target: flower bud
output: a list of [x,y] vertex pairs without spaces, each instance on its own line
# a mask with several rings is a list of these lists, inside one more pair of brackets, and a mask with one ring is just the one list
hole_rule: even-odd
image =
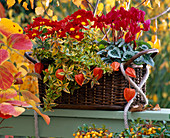
[[64,79],[64,75],[59,74],[60,72],[64,72],[63,69],[58,69],[55,74],[56,76],[59,80],[63,80]]
[[35,72],[41,74],[42,70],[44,69],[44,65],[41,63],[36,63],[34,67],[35,68]]
[[98,80],[103,76],[103,70],[101,68],[98,67],[94,68],[93,73],[94,77],[98,76],[97,77],[97,81]]
[[128,103],[135,95],[135,89],[127,88],[125,88],[124,91],[124,97]]
[[79,75],[75,75],[75,80],[81,87],[84,81],[84,79],[85,79],[83,74],[77,74]]

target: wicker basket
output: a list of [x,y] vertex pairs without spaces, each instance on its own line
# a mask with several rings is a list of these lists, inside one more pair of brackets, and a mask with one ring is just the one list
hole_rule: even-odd
[[[89,109],[118,110],[123,110],[127,102],[124,98],[124,88],[128,88],[129,87],[129,83],[125,78],[121,72],[122,71],[116,71],[118,72],[114,72],[109,76],[108,74],[104,74],[102,78],[99,81],[100,85],[95,85],[92,89],[90,84],[83,85],[80,89],[76,90],[75,90],[73,94],[69,94],[64,92],[62,94],[55,102],[58,105],[54,108],[73,109],[86,109],[91,110]],[[139,84],[143,77],[146,72],[146,65],[141,65],[143,66],[137,67],[135,69],[137,78],[133,79],[136,84]],[[125,65],[125,67],[132,63],[135,59],[144,54],[148,53],[152,53],[152,57],[153,57],[158,53],[158,49],[149,49],[151,50],[147,50],[140,52],[130,59]],[[45,97],[46,91],[45,93],[46,85],[42,82],[44,81],[39,79],[38,81],[39,87],[39,94],[41,102],[43,103],[43,97]],[[137,95],[134,104],[143,103],[143,99],[144,98],[139,95]],[[37,62],[29,56],[30,53],[26,52],[25,55],[29,60],[35,64]],[[142,88],[143,92],[146,93],[146,83]],[[43,73],[42,75],[41,73],[42,77],[43,79]]]

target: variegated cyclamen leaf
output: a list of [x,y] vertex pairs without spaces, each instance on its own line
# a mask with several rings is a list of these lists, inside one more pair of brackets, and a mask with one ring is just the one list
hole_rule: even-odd
[[23,29],[16,23],[13,22],[9,19],[5,18],[1,18],[0,21],[0,33],[1,33],[5,36],[7,37],[12,34],[17,34],[15,33],[19,34],[22,34],[23,33]]
[[8,60],[9,56],[9,55],[8,51],[4,49],[0,49],[0,64],[1,64],[7,60]]
[[15,49],[20,50],[27,50],[31,49],[33,45],[31,41],[27,35],[23,34],[11,34],[7,39],[7,45]]
[[0,88],[4,90],[5,90],[11,87],[12,84],[14,80],[13,76],[9,71],[8,69],[1,65],[0,66]]

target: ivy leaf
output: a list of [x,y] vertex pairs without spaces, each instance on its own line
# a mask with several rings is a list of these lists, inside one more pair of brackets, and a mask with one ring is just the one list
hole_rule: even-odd
[[74,68],[74,64],[69,67],[69,71],[73,71]]
[[121,58],[121,53],[119,48],[115,47],[113,50],[109,50],[108,52],[108,56],[112,57],[113,58]]
[[66,74],[65,77],[70,81],[74,81],[74,80],[70,75]]
[[143,59],[145,63],[150,65],[153,66],[154,66],[154,62],[152,58],[151,58],[149,54],[145,54],[144,56],[143,54]]

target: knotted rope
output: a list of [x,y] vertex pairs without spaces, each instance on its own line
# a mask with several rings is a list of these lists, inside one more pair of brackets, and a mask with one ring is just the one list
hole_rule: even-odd
[[124,112],[124,122],[125,128],[129,128],[128,121],[128,111],[130,107],[133,102],[133,101],[136,97],[136,96],[138,93],[142,95],[144,99],[145,103],[144,107],[145,106],[148,105],[148,100],[146,96],[141,89],[142,87],[145,83],[149,76],[149,67],[150,66],[146,65],[146,72],[141,81],[139,85],[138,85],[127,75],[126,74],[124,69],[124,65],[122,62],[120,66],[121,71],[124,76],[136,90],[135,96],[129,101],[125,107]]

